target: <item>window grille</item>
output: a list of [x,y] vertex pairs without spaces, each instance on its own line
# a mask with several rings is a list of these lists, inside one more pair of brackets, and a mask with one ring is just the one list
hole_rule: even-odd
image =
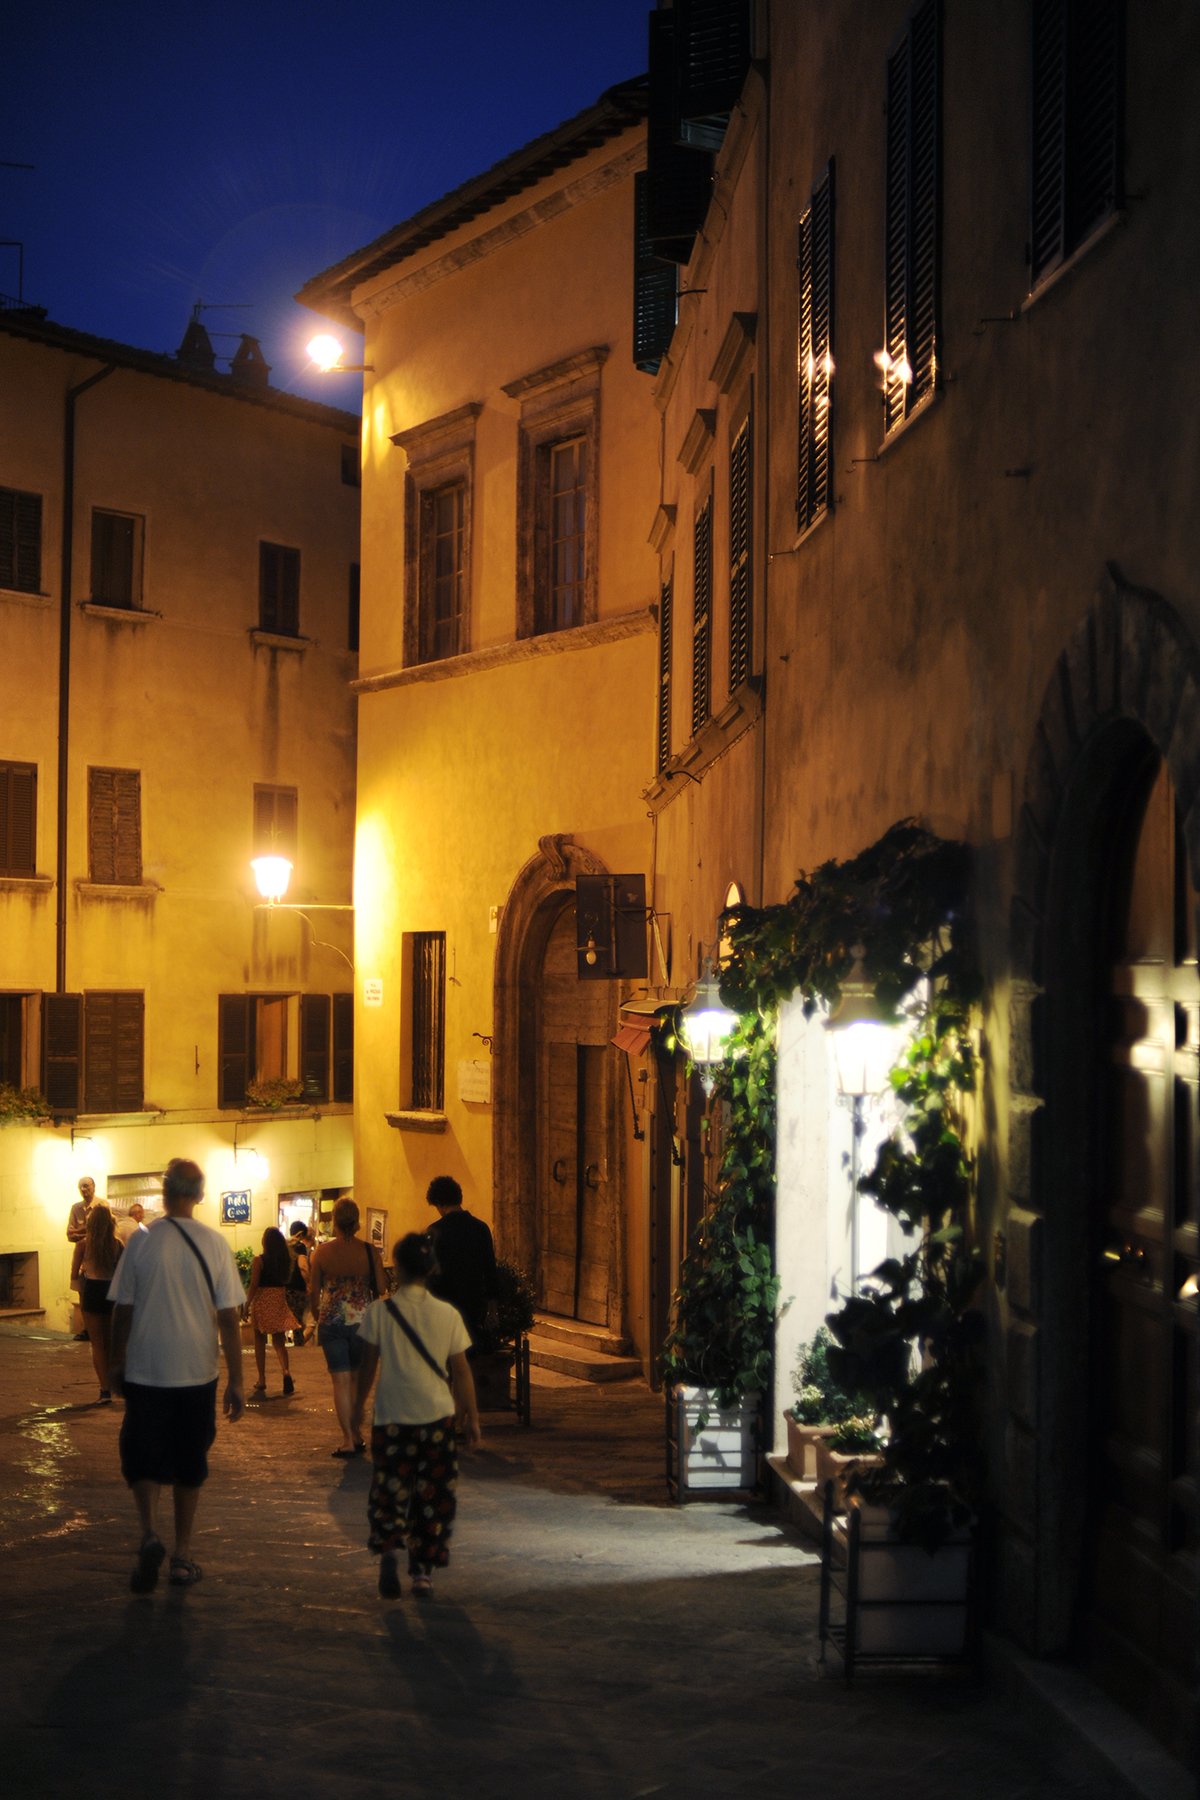
[[412,1062],[411,1105],[414,1110],[440,1111],[444,1105],[445,1001],[445,934],[441,932],[419,932],[412,935],[412,985],[411,1028]]

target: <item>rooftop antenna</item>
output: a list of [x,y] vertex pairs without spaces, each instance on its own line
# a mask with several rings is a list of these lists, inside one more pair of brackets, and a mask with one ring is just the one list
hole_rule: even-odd
[[253,303],[206,303],[201,298],[194,303],[192,314],[194,320],[199,321],[201,312],[207,310],[253,310]]

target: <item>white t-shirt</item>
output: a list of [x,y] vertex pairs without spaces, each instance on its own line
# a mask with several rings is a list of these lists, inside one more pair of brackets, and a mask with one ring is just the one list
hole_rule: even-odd
[[214,1308],[200,1263],[180,1234],[184,1232],[203,1257],[212,1277],[217,1309],[240,1308],[245,1295],[231,1250],[218,1231],[189,1219],[161,1218],[148,1229],[135,1233],[120,1260],[107,1297],[115,1304],[132,1306],[133,1312],[124,1373],[129,1382],[158,1387],[198,1386],[213,1381],[218,1375],[218,1341]]
[[[375,1423],[427,1424],[454,1413],[454,1401],[448,1382],[440,1379],[389,1314],[386,1301],[381,1299],[368,1306],[359,1328],[360,1339],[379,1348],[380,1363],[373,1415]],[[467,1350],[471,1343],[469,1332],[456,1308],[414,1285],[400,1290],[391,1297],[438,1365],[445,1366],[450,1356]]]

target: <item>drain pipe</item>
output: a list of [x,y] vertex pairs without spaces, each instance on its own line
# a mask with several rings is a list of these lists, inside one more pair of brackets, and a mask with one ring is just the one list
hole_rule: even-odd
[[60,623],[58,709],[56,905],[56,993],[66,992],[66,907],[70,697],[73,529],[76,403],[79,397],[113,373],[118,365],[109,363],[67,391],[65,398],[60,585]]

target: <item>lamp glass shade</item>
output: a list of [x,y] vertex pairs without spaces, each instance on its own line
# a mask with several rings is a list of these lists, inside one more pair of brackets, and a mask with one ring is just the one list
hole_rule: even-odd
[[336,337],[327,333],[321,333],[314,336],[307,345],[307,353],[316,367],[324,372],[333,371],[342,358],[342,346]]
[[707,971],[697,984],[691,999],[680,1015],[679,1027],[680,1035],[693,1062],[699,1067],[711,1066],[722,1060],[727,1042],[737,1022],[738,1015],[721,1001],[717,980]]
[[878,1095],[887,1088],[889,1075],[899,1053],[901,1034],[899,1028],[878,1021],[860,1018],[840,1027],[832,1020],[828,1024],[839,1094],[849,1097]]
[[287,892],[293,865],[288,858],[277,855],[264,855],[253,859],[251,864],[259,892],[263,899],[273,903],[279,902]]

